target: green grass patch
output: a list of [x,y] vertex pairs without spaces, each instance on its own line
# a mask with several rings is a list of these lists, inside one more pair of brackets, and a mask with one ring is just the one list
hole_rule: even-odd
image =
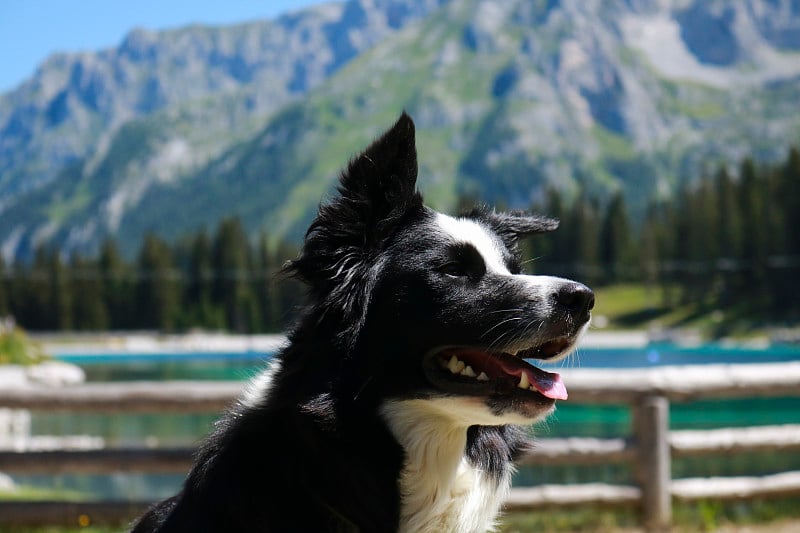
[[0,527],[0,533],[118,533],[127,529],[127,527],[88,526],[86,527],[61,527],[57,526],[39,527],[29,527],[16,526],[12,527]]
[[61,225],[69,218],[83,212],[90,204],[92,200],[92,194],[87,184],[82,182],[75,190],[70,192],[68,196],[55,200],[45,209],[46,215],[51,222]]
[[0,365],[9,364],[28,366],[37,364],[43,362],[49,358],[38,344],[33,341],[19,328],[12,328],[6,329],[0,324]]
[[77,491],[73,491],[60,489],[47,489],[32,487],[22,486],[15,488],[12,492],[0,491],[0,501],[5,502],[40,501],[56,501],[61,500],[78,501],[87,501],[91,499],[91,495]]
[[620,329],[641,328],[649,326],[655,321],[662,321],[680,310],[673,308],[668,308],[663,305],[663,295],[660,289],[639,284],[621,284],[595,288],[596,304],[593,313],[597,321],[601,320],[606,328],[613,329]]
[[757,309],[748,304],[736,304],[723,308],[716,304],[711,297],[705,300],[681,302],[681,292],[679,287],[668,288],[631,283],[599,287],[595,287],[596,305],[593,314],[595,327],[612,330],[629,329],[691,329],[708,339],[723,338],[736,338],[744,340],[764,336],[771,327],[782,324],[780,318],[770,316],[768,311]]
[[596,297],[595,314],[605,315],[610,319],[623,315],[637,312],[643,309],[658,306],[661,300],[658,291],[639,284],[621,284],[598,288],[594,290]]
[[[716,531],[720,529],[737,530],[744,528],[752,533],[781,532],[795,531],[800,524],[800,496],[770,499],[756,499],[740,502],[701,501],[690,503],[679,503],[673,506],[673,526],[671,530],[675,533],[692,533]],[[575,508],[547,508],[534,511],[509,513],[502,517],[498,531],[502,533],[601,532],[642,531],[639,514],[634,508],[605,508],[597,506],[584,506]],[[109,533],[121,531],[125,527],[96,526],[80,527],[59,526],[37,527],[22,527],[0,526],[0,533]]]
[[637,154],[630,140],[623,136],[610,131],[600,126],[596,126],[591,129],[593,135],[600,145],[603,155],[606,159],[629,160],[636,158]]
[[[748,525],[748,531],[760,532],[793,530],[792,526],[800,526],[800,496],[770,499],[756,499],[740,502],[703,501],[688,503],[676,503],[673,507],[673,532],[692,532],[715,531],[721,528],[737,529]],[[586,506],[577,508],[551,508],[528,512],[511,513],[503,517],[499,530],[503,533],[519,533],[536,531],[540,533],[570,531],[593,532],[642,531],[638,511],[631,508],[620,508],[614,509],[595,506]]]

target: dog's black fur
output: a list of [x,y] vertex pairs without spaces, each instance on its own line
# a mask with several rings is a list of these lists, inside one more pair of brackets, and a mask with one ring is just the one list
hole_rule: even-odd
[[[134,526],[133,532],[388,531],[437,528],[471,530],[490,526],[507,484],[514,460],[528,445],[525,431],[513,424],[529,423],[551,412],[557,393],[548,392],[555,375],[541,373],[512,357],[559,358],[571,349],[588,321],[593,298],[587,287],[567,280],[522,275],[516,242],[521,236],[554,229],[558,223],[547,218],[477,210],[463,219],[445,218],[424,206],[416,187],[417,167],[413,121],[404,113],[394,126],[351,163],[342,174],[337,197],[322,207],[309,229],[300,256],[285,269],[309,286],[310,305],[270,370],[250,394],[221,419],[202,447],[180,493],[152,507]],[[460,376],[444,368],[451,353],[460,358],[499,361],[539,379],[538,390],[523,390],[492,361],[489,381]],[[455,515],[467,513],[454,483],[475,473],[481,490],[500,495],[468,524]],[[418,464],[417,442],[424,440],[437,458],[433,464]],[[429,504],[419,505],[411,501],[429,486],[438,486]],[[443,450],[454,441],[457,457],[451,458]],[[439,445],[439,426],[449,440]]]

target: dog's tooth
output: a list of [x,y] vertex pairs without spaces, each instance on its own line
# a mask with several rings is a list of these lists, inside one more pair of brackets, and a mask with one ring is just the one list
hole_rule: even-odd
[[520,381],[518,385],[518,388],[523,389],[528,389],[531,385],[528,378],[526,373],[524,371],[520,377]]
[[463,361],[458,360],[456,356],[452,356],[448,363],[448,368],[452,374],[460,374],[464,370],[466,365]]
[[477,377],[477,380],[482,381],[489,381],[489,378],[485,372],[481,372]]
[[477,375],[474,371],[471,366],[466,366],[460,373],[460,375],[470,377],[476,377]]
[[448,369],[452,372],[451,373],[457,374],[459,372],[456,370],[457,366],[458,362],[459,362],[455,355],[453,355],[449,361],[447,365]]

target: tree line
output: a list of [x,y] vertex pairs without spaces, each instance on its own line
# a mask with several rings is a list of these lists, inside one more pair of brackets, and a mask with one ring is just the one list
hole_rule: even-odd
[[684,183],[670,199],[650,202],[643,221],[636,228],[630,221],[623,194],[614,194],[604,206],[583,194],[567,208],[557,192],[551,191],[540,210],[561,219],[562,223],[558,231],[537,238],[533,241],[534,269],[582,280],[594,286],[626,282],[645,283],[662,289],[664,307],[689,303],[712,308],[736,307],[755,316],[787,317],[800,315],[800,272],[800,150],[793,148],[782,163],[758,166],[748,157],[740,163],[735,177],[721,164],[712,174]]
[[33,330],[109,330],[152,329],[164,331],[181,331],[193,328],[239,332],[281,331],[290,319],[292,309],[302,301],[303,289],[298,283],[277,277],[283,261],[296,255],[296,249],[284,243],[269,248],[267,235],[262,234],[252,245],[238,217],[221,220],[213,236],[204,231],[171,245],[153,234],[147,234],[135,259],[129,262],[121,254],[113,238],[106,239],[95,257],[85,257],[76,253],[65,259],[58,250],[39,246],[31,262],[3,265],[0,258],[0,317],[10,315],[23,327]]
[[[527,242],[531,271],[577,279],[594,286],[631,282],[660,288],[665,308],[690,302],[710,309],[735,307],[755,317],[780,318],[800,316],[800,225],[800,151],[794,147],[782,163],[758,167],[750,158],[742,161],[734,177],[723,164],[711,175],[685,183],[670,200],[652,201],[642,222],[633,224],[621,192],[602,203],[584,193],[568,205],[555,189],[534,210],[561,219],[561,228]],[[34,330],[101,330],[150,329],[178,331],[194,328],[240,332],[281,331],[291,320],[294,310],[303,300],[303,287],[297,282],[277,276],[283,262],[298,253],[291,244],[280,243],[271,247],[266,234],[251,241],[237,217],[223,220],[211,236],[205,230],[172,244],[148,233],[134,261],[125,260],[112,237],[106,240],[93,258],[74,253],[66,259],[60,251],[40,246],[31,262],[4,265],[0,257],[0,317],[11,315],[23,327]]]

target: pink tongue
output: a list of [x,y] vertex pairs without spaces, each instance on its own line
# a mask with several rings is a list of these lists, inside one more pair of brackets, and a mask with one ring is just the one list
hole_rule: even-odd
[[567,390],[564,384],[561,380],[561,376],[557,373],[549,373],[542,371],[549,376],[549,382],[541,379],[532,380],[529,373],[529,379],[538,392],[549,398],[554,399],[566,400],[568,396]]
[[566,400],[568,396],[567,390],[558,373],[551,373],[535,367],[522,369],[517,367],[512,368],[501,365],[504,372],[510,375],[521,376],[522,372],[525,372],[531,385],[540,393],[546,397],[553,399]]

